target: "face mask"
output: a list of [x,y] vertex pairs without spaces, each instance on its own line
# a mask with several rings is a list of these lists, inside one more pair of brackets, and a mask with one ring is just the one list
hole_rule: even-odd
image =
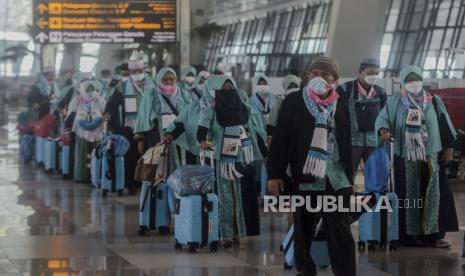
[[139,74],[135,74],[131,75],[132,80],[136,82],[140,82],[140,81],[144,80],[145,76],[145,74],[143,73]]
[[309,81],[308,85],[311,90],[312,90],[314,94],[318,95],[322,95],[326,93],[328,89],[328,87],[327,89],[328,83],[324,79],[320,77],[316,77]]
[[286,93],[284,94],[288,95],[294,92],[296,92],[300,91],[300,88],[293,88],[286,90]]
[[122,77],[122,80],[123,82],[128,80],[129,78],[125,76],[126,77]]
[[171,97],[176,91],[177,90],[175,85],[165,85],[161,84],[160,87],[161,90],[163,94],[164,94],[169,97]]
[[423,82],[421,81],[413,81],[405,84],[405,86],[404,86],[407,91],[414,94],[417,94],[422,91],[423,87]]
[[194,77],[189,76],[185,77],[185,80],[187,84],[192,85],[194,83],[195,79],[195,77]]
[[378,75],[368,75],[364,77],[364,81],[370,85],[374,85],[376,82],[378,78]]
[[268,94],[270,89],[268,85],[257,85],[256,88],[257,92],[261,93],[265,93],[267,92],[268,92]]

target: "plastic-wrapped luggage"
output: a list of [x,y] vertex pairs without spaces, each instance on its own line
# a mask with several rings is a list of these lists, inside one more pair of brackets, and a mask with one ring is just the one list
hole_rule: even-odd
[[161,234],[166,234],[170,232],[171,216],[168,204],[168,184],[165,182],[161,182],[156,185],[150,182],[144,181],[141,185],[139,219],[139,228],[138,235],[144,235],[151,230],[159,230]]
[[167,181],[170,188],[177,194],[182,196],[186,195],[199,194],[206,194],[210,192],[214,189],[215,177],[214,171],[212,167],[203,165],[187,165],[177,169],[169,176]]
[[[330,263],[328,249],[326,241],[324,237],[324,230],[321,229],[322,220],[321,218],[318,224],[317,224],[314,236],[312,240],[310,251],[309,253],[316,266],[322,268],[328,267]],[[295,267],[294,250],[294,225],[292,225],[289,230],[282,244],[282,248],[284,252],[285,258],[284,269],[290,269]]]
[[218,196],[212,192],[207,194],[182,196],[175,194],[175,249],[180,250],[184,244],[188,247],[189,253],[194,253],[196,249],[206,247],[208,246],[211,252],[216,252],[218,248],[219,234]]
[[[397,195],[394,191],[393,160],[393,147],[391,142],[390,149],[391,154],[390,171],[390,177],[386,180],[389,182],[386,191],[375,193],[376,200],[376,204],[371,211],[364,213],[359,219],[358,227],[359,231],[359,235],[358,250],[365,250],[366,243],[368,243],[368,251],[375,251],[376,245],[383,249],[387,248],[388,245],[390,250],[396,250],[399,233],[399,228],[398,199]],[[385,209],[386,205],[378,206],[380,202],[384,203],[389,202],[390,210]],[[387,200],[381,200],[382,198]]]

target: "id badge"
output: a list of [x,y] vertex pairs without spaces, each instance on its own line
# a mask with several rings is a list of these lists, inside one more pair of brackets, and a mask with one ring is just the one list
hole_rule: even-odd
[[125,98],[125,112],[130,113],[137,113],[137,105],[136,98]]
[[176,115],[172,114],[165,114],[163,115],[162,116],[162,128],[165,129],[172,123],[173,123],[176,118]]

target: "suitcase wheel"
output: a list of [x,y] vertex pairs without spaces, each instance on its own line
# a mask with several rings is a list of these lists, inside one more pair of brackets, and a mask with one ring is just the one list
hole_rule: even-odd
[[358,244],[358,250],[361,251],[365,251],[365,247],[366,245],[364,241],[359,241]]
[[211,243],[210,246],[210,251],[213,252],[217,252],[218,250],[218,242],[215,241]]
[[375,244],[373,243],[369,243],[368,246],[368,252],[375,252]]
[[174,245],[174,249],[177,250],[182,250],[182,244],[180,244],[177,240],[177,238]]
[[291,267],[286,261],[283,266],[285,270],[291,270],[292,269],[292,265]]
[[144,236],[148,230],[145,226],[140,226],[140,228],[138,230],[137,234],[140,236]]
[[108,190],[106,190],[104,189],[102,193],[102,197],[106,198],[108,195]]
[[188,252],[191,253],[196,253],[196,249],[195,245],[191,244],[189,244],[188,247]]
[[123,190],[118,190],[117,193],[118,193],[118,197],[123,197]]
[[170,228],[166,226],[163,226],[158,228],[160,235],[169,235],[170,233]]
[[396,242],[391,241],[389,244],[389,251],[396,251],[397,247],[397,246]]

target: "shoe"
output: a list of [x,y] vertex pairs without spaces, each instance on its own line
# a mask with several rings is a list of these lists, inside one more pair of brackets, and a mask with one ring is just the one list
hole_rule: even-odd
[[447,240],[443,239],[439,239],[441,240],[437,240],[434,245],[437,248],[449,248],[451,246],[451,242]]
[[316,274],[307,272],[299,272],[298,271],[297,276],[316,276]]

